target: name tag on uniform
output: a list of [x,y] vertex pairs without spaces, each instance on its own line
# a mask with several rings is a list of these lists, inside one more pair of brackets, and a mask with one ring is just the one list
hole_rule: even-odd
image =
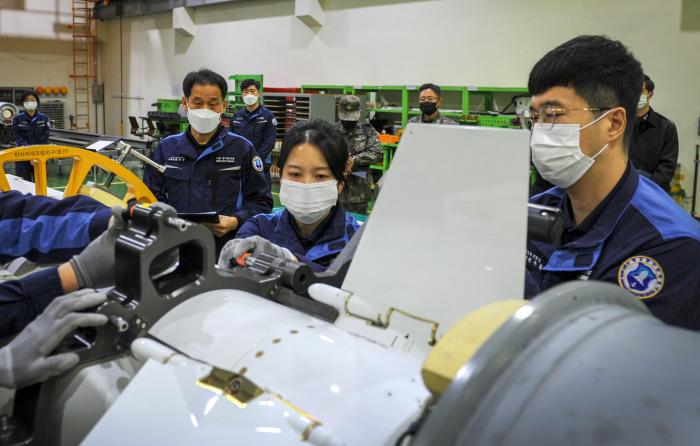
[[257,119],[258,123],[266,123],[267,121],[267,119],[263,117]]
[[236,162],[235,157],[231,156],[219,156],[215,158],[215,163],[219,163],[232,164]]
[[167,159],[168,162],[185,162],[185,157],[179,156],[172,156]]

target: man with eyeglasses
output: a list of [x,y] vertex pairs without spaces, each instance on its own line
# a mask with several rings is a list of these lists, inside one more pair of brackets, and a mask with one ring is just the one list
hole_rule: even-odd
[[655,183],[639,174],[629,161],[628,153],[643,77],[641,65],[621,43],[602,36],[579,36],[552,50],[536,63],[530,74],[528,87],[532,97],[531,107],[522,114],[531,126],[532,161],[541,175],[556,187],[531,198],[532,203],[556,207],[562,210],[565,229],[561,239],[552,244],[527,240],[526,298],[530,298],[555,285],[569,280],[598,280],[616,283],[644,302],[654,316],[670,324],[693,329],[700,329],[700,226]]
[[453,120],[440,114],[439,108],[441,104],[441,88],[437,85],[431,83],[427,83],[420,86],[418,92],[418,98],[421,115],[415,116],[409,119],[407,123],[417,123],[440,124],[456,125],[458,123]]

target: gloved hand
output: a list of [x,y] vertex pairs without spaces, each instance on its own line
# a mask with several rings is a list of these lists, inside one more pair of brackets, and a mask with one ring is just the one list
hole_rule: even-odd
[[45,310],[6,346],[0,350],[0,386],[10,388],[19,388],[43,381],[50,377],[61,373],[75,366],[79,360],[77,353],[67,353],[49,356],[66,335],[79,327],[90,327],[104,325],[108,320],[106,315],[91,313],[77,313],[76,311],[99,305],[105,301],[106,296],[93,290],[82,290],[54,299]]
[[245,253],[251,252],[254,258],[258,254],[263,253],[288,260],[297,261],[296,257],[287,248],[281,247],[259,236],[252,236],[242,239],[234,239],[227,242],[222,249],[218,262],[218,266],[223,269],[231,269],[230,260],[236,259]]
[[[74,256],[69,260],[81,288],[103,288],[114,284],[115,256],[115,244],[117,239],[126,229],[128,225],[122,216],[124,209],[116,205],[112,210],[113,218],[107,230],[87,246],[80,254]],[[156,209],[176,211],[173,207],[164,203],[154,203],[151,207]]]

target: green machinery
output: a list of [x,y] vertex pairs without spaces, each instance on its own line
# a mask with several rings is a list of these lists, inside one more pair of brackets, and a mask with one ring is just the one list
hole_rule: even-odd
[[[519,119],[515,112],[516,98],[528,96],[527,88],[511,87],[442,86],[442,102],[441,113],[464,125],[473,125],[504,128],[522,128]],[[304,84],[301,92],[310,93],[340,95],[353,94],[363,98],[368,116],[386,124],[382,126],[390,133],[398,132],[399,128],[404,128],[411,117],[420,115],[418,103],[418,85],[376,85],[372,86],[360,85],[356,86],[344,85],[320,85]],[[384,163],[370,166],[384,173],[388,168],[397,145],[396,143],[384,143]]]
[[162,138],[172,134],[179,133],[183,131],[187,128],[188,124],[187,118],[179,115],[179,107],[181,103],[181,99],[172,99],[158,98],[156,102],[152,105],[156,107],[156,111],[149,111],[147,115],[155,124],[158,137]]

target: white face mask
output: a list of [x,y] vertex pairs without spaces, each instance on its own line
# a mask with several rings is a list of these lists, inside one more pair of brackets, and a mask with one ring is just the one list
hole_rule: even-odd
[[28,111],[32,111],[36,110],[38,104],[37,103],[37,102],[32,101],[30,102],[24,102],[23,105],[24,109]]
[[209,133],[216,129],[219,124],[221,114],[205,108],[199,109],[193,109],[188,107],[187,116],[189,122],[193,129],[200,133],[205,134]]
[[644,108],[649,104],[647,95],[642,94],[640,97],[638,104],[638,110],[642,110]]
[[609,114],[610,110],[582,128],[577,124],[556,124],[551,128],[547,129],[551,124],[535,123],[530,144],[532,152],[532,160],[537,170],[543,178],[558,187],[567,188],[577,182],[590,168],[596,159],[609,145],[608,143],[592,157],[585,155],[580,148],[580,131],[594,124]]
[[247,106],[251,106],[257,103],[259,98],[255,95],[249,94],[247,95],[243,95],[243,100],[244,102]]
[[304,224],[311,224],[317,222],[329,214],[331,208],[336,204],[338,197],[337,181],[335,180],[308,184],[282,179],[279,196],[281,204],[300,222]]

